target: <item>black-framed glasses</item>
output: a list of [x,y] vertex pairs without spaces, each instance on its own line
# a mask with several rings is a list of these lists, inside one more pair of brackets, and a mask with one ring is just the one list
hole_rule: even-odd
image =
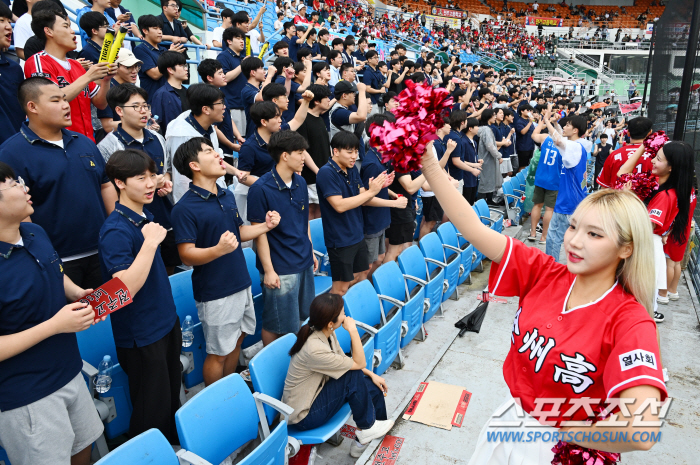
[[134,105],[126,106],[122,106],[122,108],[132,108],[136,111],[138,112],[149,111],[151,110],[151,105],[147,104],[136,104]]
[[128,67],[122,64],[119,64],[119,66],[123,66],[124,67],[129,71],[140,71],[141,67],[141,65],[140,64],[136,64]]
[[28,189],[24,181],[20,176],[16,180],[12,180],[11,186],[0,189],[0,191],[8,190],[15,187],[21,187],[24,192],[27,193]]
[[211,105],[211,107],[213,107],[219,105],[223,105],[225,108],[225,102],[216,102]]

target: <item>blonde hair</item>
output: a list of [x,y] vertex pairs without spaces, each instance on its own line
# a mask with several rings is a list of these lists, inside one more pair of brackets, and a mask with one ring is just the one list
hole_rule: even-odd
[[634,296],[639,303],[644,306],[651,317],[653,315],[655,284],[654,247],[652,240],[653,231],[646,207],[635,194],[627,190],[602,189],[586,197],[577,208],[573,215],[581,217],[591,208],[596,209],[602,222],[602,227],[605,233],[616,242],[618,247],[632,245],[633,249],[632,254],[627,259],[621,260],[616,272],[616,278],[626,291]]

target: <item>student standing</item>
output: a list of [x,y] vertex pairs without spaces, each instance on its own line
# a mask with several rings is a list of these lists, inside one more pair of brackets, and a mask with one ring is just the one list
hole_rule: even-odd
[[231,114],[231,118],[237,129],[243,136],[246,132],[246,121],[243,104],[241,96],[242,90],[246,84],[247,80],[242,73],[241,64],[245,56],[245,33],[240,29],[232,27],[225,30],[222,37],[224,45],[224,50],[217,56],[217,60],[221,63],[224,71],[227,84],[222,90],[226,98],[226,104]]
[[182,336],[166,268],[158,249],[168,233],[163,226],[153,222],[154,217],[144,206],[151,203],[157,195],[157,169],[154,160],[141,150],[128,149],[112,154],[106,166],[107,174],[119,193],[119,200],[100,230],[99,250],[103,280],[119,278],[129,290],[133,300],[129,306],[110,316],[119,363],[128,377],[131,401],[134,408],[130,419],[129,434],[134,437],[152,428],[156,428],[173,444],[179,444],[174,415],[180,406],[179,393],[181,381],[180,351],[182,346]]
[[160,134],[165,135],[170,122],[177,118],[183,112],[189,110],[189,103],[187,99],[187,88],[183,85],[189,78],[189,65],[187,64],[185,56],[181,53],[172,51],[166,51],[158,59],[158,69],[160,73],[167,78],[165,84],[156,90],[152,98],[150,99],[151,103],[152,114],[159,115],[158,123],[160,127]]
[[17,98],[19,85],[24,80],[24,76],[21,66],[7,57],[4,51],[10,47],[12,36],[12,11],[5,5],[0,3],[0,73],[3,77],[0,80],[0,144],[19,131],[23,121],[23,113]]
[[245,259],[239,243],[252,240],[271,230],[279,224],[280,216],[277,212],[267,211],[264,222],[255,226],[243,226],[232,192],[217,185],[217,181],[226,173],[226,166],[209,138],[195,137],[178,147],[173,163],[176,169],[192,180],[188,190],[173,209],[172,218],[180,256],[184,264],[195,267],[192,277],[194,295],[200,320],[203,324],[207,355],[203,368],[205,384],[209,385],[234,372],[237,367],[241,344],[246,334],[253,334],[256,326],[250,277],[246,270]]
[[521,104],[517,109],[517,116],[514,121],[516,131],[515,146],[518,159],[518,171],[528,168],[534,151],[534,143],[532,135],[536,126],[532,113],[535,109],[528,104]]
[[[594,178],[596,181],[606,161],[610,154],[613,147],[609,142],[608,135],[604,133],[600,135],[600,143],[595,145],[594,151],[591,155],[595,157]],[[600,184],[596,182],[597,188],[600,188]]]
[[256,127],[251,120],[251,107],[254,103],[263,101],[262,90],[271,83],[276,71],[274,66],[269,67],[266,78],[263,61],[256,57],[249,57],[241,63],[241,72],[243,76],[247,81],[240,93],[246,121],[245,128],[246,126],[245,137],[246,139],[252,136]]

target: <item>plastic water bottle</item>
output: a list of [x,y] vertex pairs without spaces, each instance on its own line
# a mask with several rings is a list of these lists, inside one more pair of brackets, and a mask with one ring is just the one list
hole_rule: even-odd
[[194,336],[193,335],[193,327],[194,325],[192,321],[192,317],[189,315],[187,315],[181,329],[182,331],[182,347],[190,347],[193,343]]
[[100,394],[106,393],[111,387],[112,378],[111,377],[111,372],[113,367],[113,363],[110,355],[105,355],[103,359],[100,363],[98,369],[98,373],[97,378],[95,381],[95,385],[96,391]]
[[326,267],[330,266],[329,257],[329,256],[327,253],[323,258],[323,266]]

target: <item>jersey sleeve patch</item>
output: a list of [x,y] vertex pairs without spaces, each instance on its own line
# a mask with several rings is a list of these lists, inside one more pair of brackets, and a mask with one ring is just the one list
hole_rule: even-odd
[[619,355],[620,368],[622,372],[637,367],[646,367],[657,370],[656,357],[654,353],[643,349],[637,349]]
[[652,209],[649,214],[651,215],[649,216],[654,216],[660,218],[663,212],[659,209]]

